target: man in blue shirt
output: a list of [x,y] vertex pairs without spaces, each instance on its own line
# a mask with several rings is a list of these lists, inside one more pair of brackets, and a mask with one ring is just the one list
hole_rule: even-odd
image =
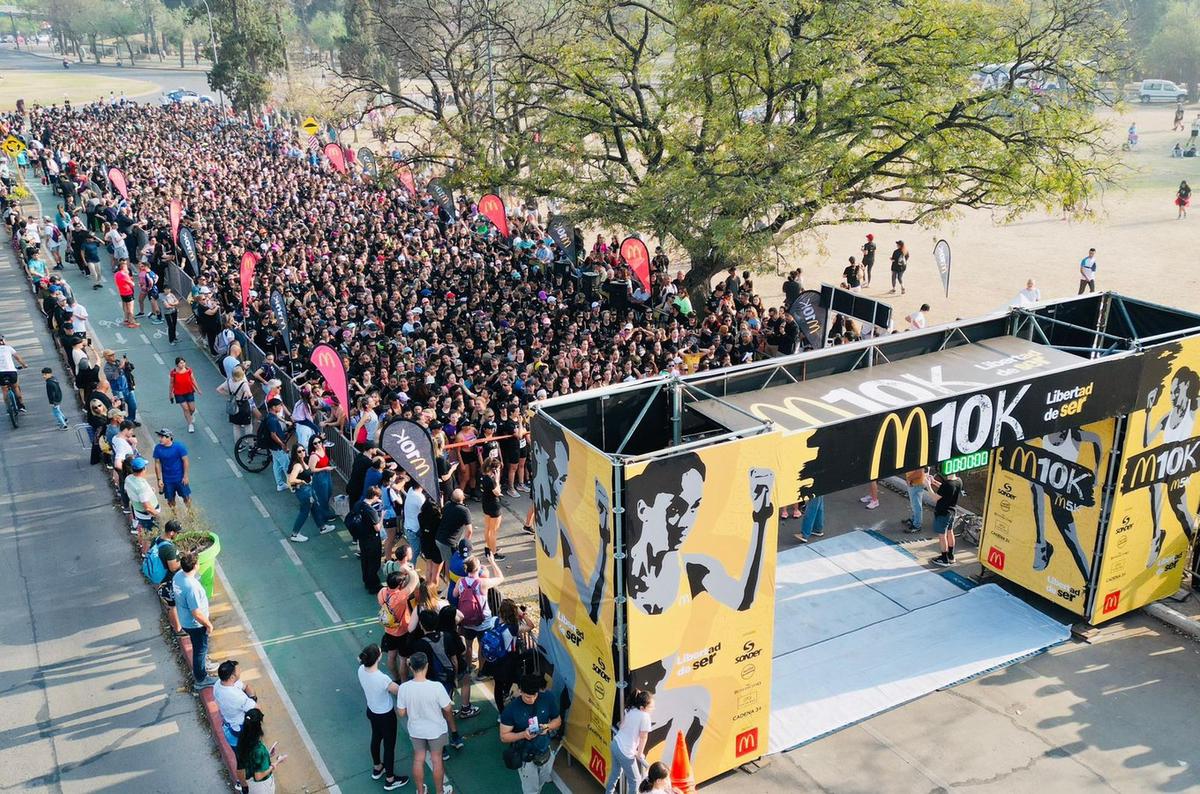
[[519,682],[520,696],[507,704],[500,718],[500,739],[504,745],[516,745],[515,752],[519,753],[522,761],[518,771],[523,794],[540,792],[552,777],[554,754],[551,748],[551,735],[563,725],[555,699],[550,694],[541,691],[543,678],[536,676],[526,676]]
[[172,582],[176,611],[182,628],[190,638],[193,652],[192,669],[194,680],[193,688],[198,691],[214,686],[217,680],[209,674],[207,662],[208,638],[214,627],[209,619],[209,606],[206,592],[196,577],[197,559],[196,553],[188,552],[181,555],[179,561],[180,569],[174,576]]
[[278,491],[288,490],[287,479],[289,464],[289,456],[286,441],[288,434],[286,422],[283,416],[283,402],[278,398],[272,398],[267,404],[268,412],[265,420],[266,426],[266,445],[270,451],[272,459],[273,469]]
[[189,484],[189,467],[188,451],[184,443],[173,441],[173,432],[166,427],[157,431],[158,442],[154,448],[152,455],[154,459],[159,490],[164,496],[168,504],[174,511],[176,495],[180,496],[190,511],[191,492]]

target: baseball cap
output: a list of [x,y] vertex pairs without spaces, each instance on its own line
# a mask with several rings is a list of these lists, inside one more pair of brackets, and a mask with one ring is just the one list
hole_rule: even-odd
[[148,465],[148,461],[142,457],[135,457],[131,463],[131,467],[133,471],[138,472],[145,470]]
[[461,539],[457,547],[457,551],[460,556],[467,557],[473,553],[473,547],[470,541],[466,539]]
[[156,436],[168,438],[173,438],[173,432],[168,428],[163,427],[156,431]]

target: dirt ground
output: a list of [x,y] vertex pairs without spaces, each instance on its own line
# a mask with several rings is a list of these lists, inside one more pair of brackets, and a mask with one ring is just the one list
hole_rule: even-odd
[[[878,251],[874,283],[864,293],[890,302],[900,319],[927,301],[931,306],[930,325],[981,314],[1006,306],[1031,277],[1036,280],[1044,300],[1077,294],[1078,264],[1091,246],[1097,248],[1097,289],[1118,291],[1135,297],[1200,311],[1196,290],[1200,282],[1200,202],[1193,201],[1193,217],[1177,221],[1174,194],[1182,178],[1194,187],[1200,185],[1200,159],[1171,159],[1170,151],[1176,141],[1185,142],[1189,133],[1171,133],[1174,104],[1144,105],[1132,105],[1124,114],[1109,113],[1114,141],[1124,141],[1129,123],[1136,122],[1141,140],[1136,150],[1123,154],[1129,172],[1119,183],[1091,202],[1095,218],[1065,221],[1060,214],[1037,213],[1004,225],[985,211],[962,211],[956,222],[937,228],[856,224],[832,228],[796,241],[795,254],[784,256],[777,273],[760,273],[754,276],[756,287],[770,306],[781,303],[783,275],[794,267],[802,267],[805,287],[839,283],[847,256],[857,255],[867,233],[874,233]],[[905,239],[912,254],[906,275],[907,295],[888,295],[888,257],[896,240]],[[949,297],[944,296],[932,255],[934,243],[942,237],[950,243],[953,259]],[[1200,109],[1200,105],[1188,106],[1184,124],[1188,127]]]

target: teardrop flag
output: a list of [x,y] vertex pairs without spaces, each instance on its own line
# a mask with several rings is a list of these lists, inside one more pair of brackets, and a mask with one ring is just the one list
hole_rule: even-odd
[[505,241],[510,237],[507,217],[503,201],[496,194],[487,194],[480,199],[478,206],[479,213],[484,215],[496,228]]
[[194,277],[199,274],[198,259],[193,233],[186,227],[180,229],[178,246],[183,252],[192,270],[191,275]]
[[108,172],[108,180],[110,185],[127,201],[129,200],[128,187],[126,179],[122,171],[116,167],[111,167]]
[[570,220],[567,216],[559,214],[551,216],[547,228],[548,232],[562,253],[564,258],[573,265],[577,257],[574,236],[574,227]]
[[948,298],[948,293],[951,269],[951,252],[949,244],[946,240],[942,239],[935,244],[934,253],[934,258],[944,289],[944,293]]
[[259,255],[253,252],[247,251],[242,256],[240,264],[240,281],[242,306],[244,315],[253,282],[256,265],[259,260]]
[[439,179],[431,179],[427,185],[427,189],[452,223],[457,221],[457,215],[452,191]]
[[323,151],[325,156],[329,161],[333,168],[343,175],[347,172],[347,166],[344,152],[339,144],[331,142],[325,146]]
[[310,360],[317,368],[328,387],[340,401],[341,408],[348,413],[348,404],[347,377],[345,367],[338,353],[328,345],[322,344],[314,348]]
[[409,166],[404,164],[396,164],[395,167],[401,183],[414,199],[417,197],[418,193],[414,176]]
[[178,241],[179,230],[182,218],[182,202],[177,198],[173,198],[170,203],[169,211],[172,237],[173,243],[177,245]]
[[278,323],[285,347],[290,351],[291,347],[290,340],[290,331],[287,305],[284,296],[277,289],[270,294],[269,303],[272,311],[275,316]]
[[641,284],[644,289],[650,289],[650,259],[648,249],[642,240],[632,236],[626,238],[620,245],[620,256],[629,267],[633,275]]
[[373,178],[377,177],[378,173],[378,167],[375,154],[372,150],[366,147],[361,147],[357,153],[358,160],[362,165],[364,173]]

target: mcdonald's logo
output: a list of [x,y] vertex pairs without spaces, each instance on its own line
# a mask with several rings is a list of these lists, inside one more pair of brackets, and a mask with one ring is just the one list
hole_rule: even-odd
[[918,426],[920,433],[919,460],[914,466],[925,466],[927,462],[930,433],[928,419],[924,409],[917,407],[911,409],[906,419],[901,420],[898,412],[891,413],[883,421],[877,433],[872,456],[872,466],[869,481],[879,480],[881,469],[881,457],[885,448],[884,443],[890,429],[894,431],[894,448],[893,463],[888,470],[897,471],[905,468],[910,439],[914,425]]
[[595,746],[591,747],[588,769],[598,781],[607,782],[608,773],[607,762],[603,755]]
[[1158,456],[1153,454],[1142,454],[1129,464],[1128,474],[1125,479],[1124,490],[1129,491],[1144,487],[1154,483],[1158,480]]
[[[782,416],[797,420],[797,425],[787,424],[788,429],[798,429],[815,426],[831,421],[854,417],[853,413],[845,409],[821,401],[803,397],[793,396],[784,399],[783,404],[767,403],[753,403],[748,410],[760,419],[775,421],[777,416]],[[820,411],[828,416],[824,419],[809,411]]]
[[337,363],[337,358],[333,351],[326,347],[322,347],[317,353],[315,363],[322,368],[333,366]]
[[741,757],[752,753],[758,750],[759,744],[759,737],[758,728],[754,727],[737,735],[735,739],[735,757]]
[[1105,596],[1102,607],[1102,614],[1108,614],[1118,609],[1120,602],[1120,590],[1108,594]]
[[1018,445],[1013,448],[1006,469],[1026,479],[1033,481],[1037,481],[1038,463],[1038,450],[1022,445]]
[[1003,571],[1005,567],[1006,557],[1005,552],[994,546],[989,548],[987,555],[987,561],[988,565],[998,571]]
[[490,194],[481,199],[479,205],[479,211],[482,213],[503,212],[503,206],[499,198]]

